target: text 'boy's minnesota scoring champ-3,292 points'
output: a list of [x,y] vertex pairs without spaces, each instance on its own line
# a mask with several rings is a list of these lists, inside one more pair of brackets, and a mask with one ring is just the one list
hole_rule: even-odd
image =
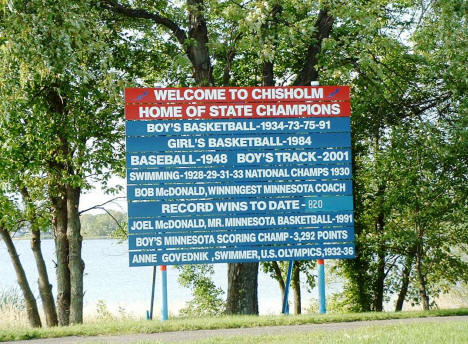
[[303,87],[159,88],[130,88],[125,90],[126,112],[129,255],[130,266],[295,260],[354,258],[354,243],[351,156],[349,87],[345,86]]

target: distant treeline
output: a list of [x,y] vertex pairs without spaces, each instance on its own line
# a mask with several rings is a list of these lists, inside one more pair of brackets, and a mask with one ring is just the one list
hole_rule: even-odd
[[83,237],[114,237],[117,233],[121,232],[122,228],[126,226],[126,215],[125,213],[113,210],[107,212],[109,213],[95,214],[84,214],[80,216],[81,224],[81,229]]

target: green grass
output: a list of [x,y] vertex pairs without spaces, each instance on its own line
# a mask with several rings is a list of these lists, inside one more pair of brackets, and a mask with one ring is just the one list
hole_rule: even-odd
[[[393,343],[398,344],[407,343],[430,344],[428,343],[461,344],[465,344],[468,340],[468,326],[466,322],[455,322],[446,323],[424,323],[392,325],[366,327],[358,329],[348,330],[341,330],[332,332],[320,331],[282,335],[249,336],[221,337],[186,343],[201,344],[255,344],[259,343],[266,344],[298,344],[302,343],[327,344],[334,343],[338,344],[351,343],[388,344]],[[142,344],[154,344],[158,342],[138,342]]]
[[154,333],[172,331],[230,328],[245,328],[250,327],[301,324],[357,321],[364,320],[396,319],[435,316],[468,315],[468,308],[461,309],[442,310],[390,313],[360,313],[292,316],[229,316],[214,318],[204,318],[190,319],[176,318],[163,322],[159,321],[133,320],[108,320],[96,321],[79,325],[64,327],[34,329],[21,327],[0,329],[0,341],[6,341],[39,338],[46,338],[72,336],[115,335],[137,333]]

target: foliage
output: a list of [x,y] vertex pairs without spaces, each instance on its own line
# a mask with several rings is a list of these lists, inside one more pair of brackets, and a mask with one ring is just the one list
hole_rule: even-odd
[[224,302],[221,297],[223,294],[223,290],[215,285],[211,278],[214,273],[214,269],[212,265],[188,265],[179,267],[180,273],[177,281],[183,286],[192,290],[193,299],[189,301],[185,307],[180,310],[181,315],[190,317],[211,316],[220,316],[224,311]]
[[[403,263],[413,254],[411,244],[421,239],[426,242],[418,247],[421,255],[444,256],[448,261],[455,257],[424,235],[416,240],[410,218],[414,212],[413,193],[404,193],[405,181],[411,186],[444,188],[447,180],[418,179],[414,169],[411,177],[398,171],[401,163],[410,169],[426,162],[407,158],[418,150],[417,139],[411,146],[405,146],[403,136],[415,140],[413,128],[436,122],[440,130],[430,131],[431,135],[449,135],[448,125],[460,128],[456,141],[447,137],[446,153],[436,156],[424,153],[429,165],[427,173],[436,173],[443,160],[459,159],[464,162],[462,146],[456,153],[457,142],[466,142],[467,136],[461,129],[466,123],[456,116],[466,112],[466,22],[462,0],[450,1],[383,0],[338,2],[330,1],[274,1],[225,2],[211,1],[148,4],[143,1],[121,1],[123,8],[138,8],[147,13],[164,14],[185,36],[181,39],[172,27],[155,18],[152,23],[128,11],[122,26],[138,31],[131,43],[144,57],[140,66],[149,72],[140,74],[142,85],[184,86],[205,84],[218,85],[260,85],[270,76],[273,84],[299,84],[313,76],[323,84],[350,84],[352,88],[353,112],[352,120],[354,161],[355,225],[357,256],[355,260],[342,262],[339,270],[347,280],[345,287],[349,310],[381,310],[384,302],[404,288],[401,279]],[[434,296],[442,275],[429,273],[431,264],[426,258],[426,266],[417,283],[412,272],[410,288],[422,284]],[[190,49],[206,45],[208,53],[204,77],[197,77],[197,65],[191,58]],[[426,225],[432,228],[428,233],[436,234],[438,225],[450,226],[445,219],[443,223],[437,219],[437,211],[444,210],[434,204],[432,211],[427,209]],[[463,264],[454,264],[446,282],[451,283],[466,273]],[[443,239],[455,249],[463,242],[463,236],[455,237],[451,229]],[[459,207],[452,215],[451,223],[464,222],[463,209]],[[267,271],[278,280],[285,278],[269,264],[263,264]],[[327,32],[319,21],[324,16],[333,23],[331,31]],[[457,187],[466,183],[463,171],[452,183]],[[206,37],[197,36],[194,27],[207,27]],[[303,78],[303,70],[312,69],[309,78]],[[102,1],[107,9],[112,8],[113,1]],[[195,25],[189,20],[202,17]],[[402,203],[408,206],[403,214],[401,207]],[[464,198],[463,190],[459,190],[458,197]],[[310,266],[304,266],[303,271],[310,272]],[[128,30],[121,30],[120,35],[127,34]]]
[[[392,159],[399,168],[401,175],[395,177],[396,187],[400,190],[397,195],[388,195],[398,197],[393,203],[395,222],[401,234],[401,226],[406,226],[403,230],[406,241],[400,245],[416,246],[421,249],[416,251],[416,257],[421,256],[423,268],[422,273],[427,281],[433,296],[437,296],[440,290],[447,292],[449,285],[468,280],[468,264],[462,260],[462,255],[468,253],[468,209],[466,179],[468,169],[465,162],[468,156],[464,147],[459,145],[458,137],[453,137],[446,128],[439,129],[443,124],[436,124],[426,123],[419,126],[413,124],[412,132],[395,130],[396,139],[405,146],[405,156],[397,148]],[[415,282],[418,286],[421,281]]]
[[31,195],[30,205],[41,203],[50,209],[46,218],[55,230],[57,262],[57,292],[58,323],[82,322],[83,278],[84,265],[81,259],[81,238],[78,211],[80,191],[90,188],[93,181],[99,181],[105,186],[112,173],[123,173],[123,120],[118,107],[123,74],[118,75],[110,42],[114,33],[100,18],[92,0],[79,2],[39,0],[28,1],[14,0],[3,4],[0,26],[0,132],[11,189],[16,193],[25,191]]
[[119,211],[109,210],[109,213],[99,214],[83,214],[80,218],[81,222],[81,226],[82,232],[84,237],[114,237],[114,233],[121,231],[121,227],[125,225],[126,219],[126,214]]
[[17,230],[22,220],[22,214],[20,208],[19,209],[18,197],[11,197],[0,188],[0,228],[5,229],[9,231]]
[[107,305],[104,300],[98,300],[96,304],[97,319],[104,320],[108,320],[113,319],[113,317],[109,310],[108,311]]
[[[34,176],[40,173],[59,174],[60,181],[87,188],[86,178],[107,180],[112,167],[116,167],[122,151],[118,141],[122,136],[122,121],[116,107],[120,95],[115,73],[110,70],[113,62],[111,50],[105,44],[113,33],[98,20],[97,12],[92,10],[87,2],[73,3],[66,1],[32,1],[25,3],[12,1],[2,15],[2,37],[9,37],[1,42],[0,86],[2,115],[1,120],[9,135],[4,142],[12,159],[27,159],[29,173]],[[56,169],[65,164],[67,168]]]
[[[374,298],[372,284],[377,275],[370,272],[376,271],[377,260],[375,256],[380,244],[385,247],[385,301],[400,290],[403,265],[408,256],[413,263],[413,269],[418,267],[416,258],[421,258],[422,274],[417,275],[415,270],[411,270],[408,300],[417,304],[421,302],[420,287],[425,288],[432,298],[437,297],[441,291],[447,291],[450,285],[466,280],[468,269],[462,258],[467,249],[467,227],[466,150],[460,142],[463,133],[458,131],[456,122],[450,125],[443,121],[431,122],[422,122],[413,119],[400,126],[394,126],[387,136],[379,140],[381,144],[378,151],[359,160],[360,172],[357,177],[363,201],[358,208],[365,209],[359,218],[359,224],[364,228],[357,240],[365,250],[369,264],[368,289],[370,299]],[[380,212],[385,218],[385,232],[376,231],[375,222]],[[350,303],[355,301],[356,290],[348,283],[347,290]],[[384,185],[385,192],[379,192],[379,185]]]
[[[326,312],[331,314],[336,313],[343,314],[351,312],[349,300],[346,297],[345,293],[340,292],[338,293],[334,293],[330,295],[327,295],[326,304]],[[319,312],[319,299],[313,299],[310,305],[305,312],[308,314],[313,314]]]
[[[466,77],[466,51],[460,47],[466,44],[466,23],[459,1],[410,2],[385,8],[383,21],[370,21],[377,12],[371,11],[368,16],[357,18],[355,30],[343,25],[326,44],[328,49],[341,49],[341,53],[332,58],[322,58],[323,67],[335,65],[335,69],[323,68],[329,82],[348,82],[352,83],[353,114],[352,118],[354,162],[355,222],[357,260],[341,262],[342,273],[348,280],[345,286],[349,307],[356,311],[375,309],[381,286],[384,290],[382,302],[401,291],[403,270],[407,257],[417,256],[411,244],[417,242],[419,251],[424,258],[422,276],[428,292],[433,298],[457,279],[466,279],[466,267],[452,251],[465,246],[466,200],[466,140],[467,82]],[[407,299],[419,303],[421,299],[421,282],[416,279],[416,257],[411,264],[410,284]],[[424,233],[418,237],[414,221],[419,210],[424,211]],[[374,29],[373,40],[365,39],[368,31]],[[443,266],[448,269],[445,274],[436,272]],[[447,263],[436,267],[438,260]],[[421,197],[425,200],[418,206],[417,202]],[[363,39],[352,40],[357,35]]]
[[14,288],[0,289],[0,313],[5,312],[9,309],[13,309],[21,311],[25,311],[25,304],[24,299],[21,294],[21,292],[18,288],[12,287]]
[[0,289],[0,329],[5,328],[9,328],[28,327],[28,318],[27,318],[25,301],[19,288],[13,287],[13,288]]
[[[315,282],[316,274],[315,276],[316,261],[299,261],[299,266],[300,272],[303,273],[306,278],[306,282],[307,282],[306,286],[309,293],[315,286]],[[277,275],[271,263],[267,262],[263,262],[262,267],[263,271],[268,274],[272,278],[278,280],[280,276]],[[286,281],[287,273],[289,262],[285,261],[286,262],[278,262],[278,265],[281,271],[281,278],[284,283]]]

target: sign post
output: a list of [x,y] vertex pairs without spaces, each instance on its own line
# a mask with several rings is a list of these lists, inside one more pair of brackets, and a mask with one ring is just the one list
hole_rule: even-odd
[[326,313],[326,303],[325,282],[325,277],[324,260],[322,259],[318,259],[318,281],[319,303],[319,311],[322,315]]
[[147,310],[147,318],[148,320],[152,320],[153,318],[154,300],[155,291],[156,273],[156,266],[154,266],[153,269],[152,280],[151,299],[150,304],[150,308],[149,313]]
[[162,285],[162,305],[161,309],[162,313],[161,320],[166,321],[164,320],[168,320],[168,307],[167,286],[167,268],[164,264],[160,266]]
[[126,143],[129,245],[129,266],[143,266],[271,261],[325,259],[354,259],[354,222],[353,218],[349,86],[299,86],[288,87],[129,88],[125,90],[126,112]]
[[286,280],[285,289],[283,301],[282,312],[283,314],[288,315],[289,313],[289,306],[288,302],[290,285],[291,281],[292,273],[294,265],[294,260],[290,260],[288,266],[287,276]]

